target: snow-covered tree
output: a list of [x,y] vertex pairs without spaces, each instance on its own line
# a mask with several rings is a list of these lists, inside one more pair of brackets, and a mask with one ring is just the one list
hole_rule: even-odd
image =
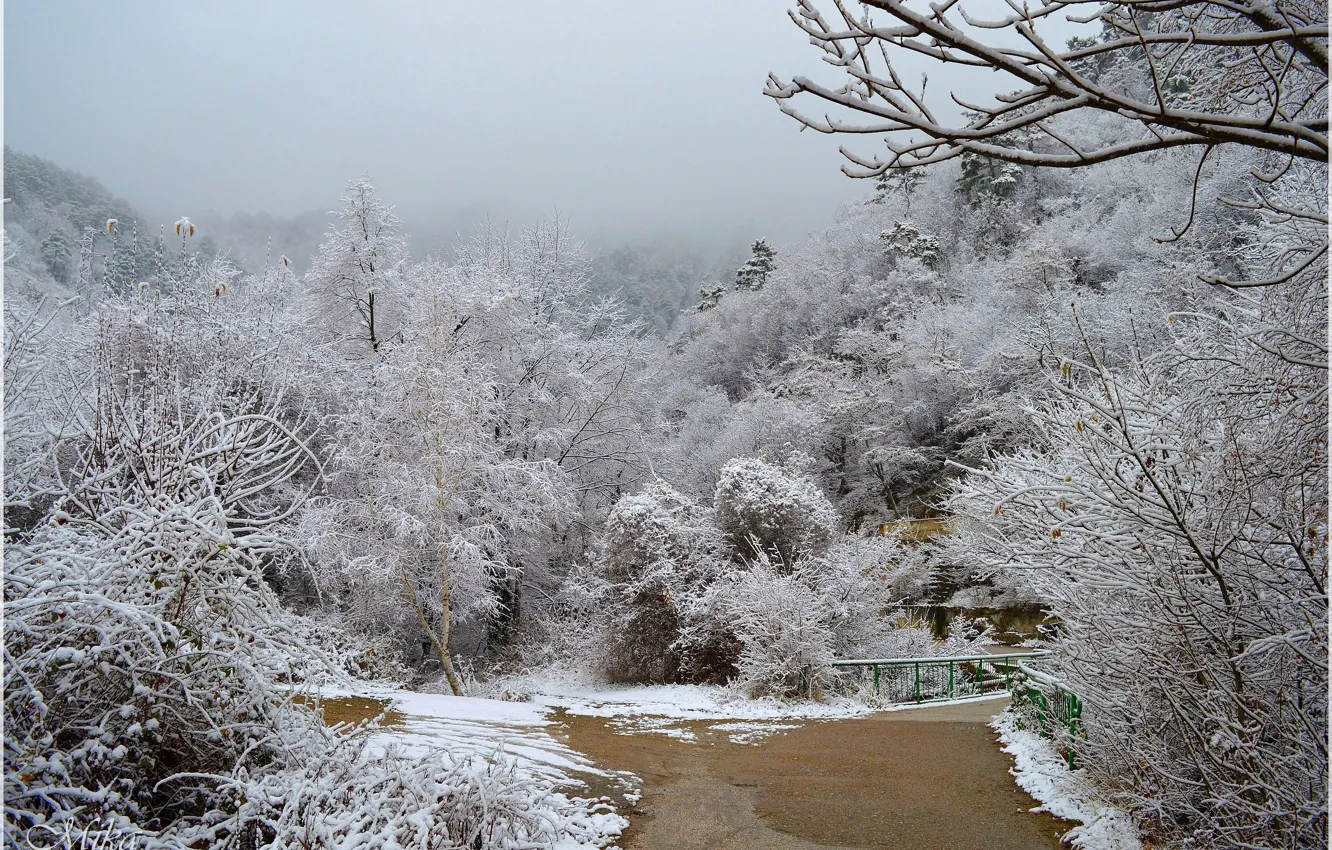
[[513,565],[508,553],[524,534],[539,529],[564,492],[556,466],[547,460],[509,457],[499,387],[486,363],[473,360],[458,339],[461,318],[439,291],[419,301],[419,319],[407,341],[395,347],[375,369],[373,383],[340,418],[332,491],[307,521],[305,535],[311,556],[336,579],[330,582],[364,618],[362,628],[381,632],[397,619],[387,611],[407,613],[422,630],[456,694],[462,691],[453,666],[450,636],[455,624],[495,617],[502,603],[496,592]]
[[735,287],[737,291],[757,291],[762,290],[770,275],[776,267],[775,259],[776,251],[767,243],[766,239],[760,238],[754,242],[751,248],[751,258],[736,272],[735,281]]
[[[962,545],[1008,582],[1030,585],[1046,598],[1064,626],[1056,642],[1058,675],[1088,700],[1088,769],[1120,795],[1152,830],[1169,837],[1186,835],[1203,847],[1269,841],[1294,847],[1326,841],[1327,505],[1326,268],[1301,228],[1320,229],[1305,212],[1255,224],[1238,268],[1247,277],[1288,277],[1281,285],[1240,289],[1206,301],[1207,308],[1169,313],[1167,343],[1115,369],[1085,337],[1081,352],[1061,358],[1049,398],[1032,411],[1039,438],[1027,451],[998,458],[992,469],[973,470],[951,501],[955,509],[977,520]],[[1325,196],[1293,173],[1266,191],[1296,212],[1325,209]]]
[[714,287],[701,287],[699,290],[700,301],[695,308],[695,312],[706,312],[716,308],[727,290],[723,287],[719,285]]
[[[1229,142],[1325,163],[1328,153],[1324,121],[1327,75],[1326,6],[1288,0],[1271,3],[1240,3],[1219,9],[1199,0],[1162,7],[1153,0],[1055,2],[986,19],[972,16],[959,7],[924,11],[901,0],[873,0],[863,12],[839,4],[834,22],[827,21],[812,0],[803,0],[790,17],[848,78],[842,87],[831,87],[801,76],[786,84],[771,75],[766,94],[804,126],[825,133],[915,134],[888,137],[889,160],[864,157],[844,148],[849,173],[875,177],[890,168],[926,165],[969,154],[1013,163],[1072,167],[1181,146],[1204,150]],[[908,88],[894,61],[906,55],[996,71],[1015,89],[990,106],[970,106],[959,125],[945,124],[924,91]],[[1099,111],[1116,117],[1114,134],[1098,142],[1080,138],[1059,118],[1075,111]],[[1101,32],[1077,36],[1062,48],[1050,42],[1049,22],[1067,20],[1100,26]],[[791,101],[805,95],[848,113],[850,118],[802,115]]]
[[838,522],[834,508],[814,482],[800,471],[755,458],[738,458],[729,462],[721,469],[714,498],[718,524],[736,550],[750,557],[768,556],[781,566],[792,567],[800,558],[822,555],[836,534]]
[[710,509],[698,505],[659,480],[639,492],[619,499],[609,515],[599,544],[598,571],[607,586],[601,604],[607,612],[605,665],[611,677],[618,680],[656,682],[724,680],[729,674],[729,659],[703,636],[694,635],[695,607],[710,585],[725,571],[726,548]]
[[354,356],[377,351],[400,331],[407,300],[402,287],[401,274],[407,258],[406,241],[401,232],[401,225],[392,208],[376,197],[374,188],[366,178],[349,182],[343,208],[338,211],[305,279],[311,296],[308,306],[316,333],[331,338],[347,353]]
[[911,221],[895,221],[891,230],[880,233],[880,238],[889,252],[916,260],[929,267],[937,265],[941,258],[941,251],[938,237],[921,233]]
[[886,171],[875,179],[874,195],[870,199],[870,203],[881,204],[885,203],[892,197],[900,195],[905,202],[906,209],[909,213],[911,197],[920,186],[924,179],[923,171],[904,169],[897,169],[890,171]]

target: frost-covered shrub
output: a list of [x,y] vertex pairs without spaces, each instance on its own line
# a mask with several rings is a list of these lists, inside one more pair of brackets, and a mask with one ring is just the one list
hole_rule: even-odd
[[7,546],[5,562],[5,793],[8,828],[21,829],[55,818],[113,814],[143,825],[164,824],[187,814],[199,814],[218,801],[194,775],[258,768],[275,757],[267,742],[270,728],[286,708],[272,681],[292,676],[286,658],[319,656],[307,647],[296,648],[282,625],[282,612],[243,553],[229,544],[217,513],[178,506],[151,515],[147,510],[109,536],[70,527],[64,516],[26,545]]
[[664,482],[657,481],[636,494],[623,497],[617,502],[607,519],[601,542],[601,563],[607,579],[618,582],[634,582],[651,576],[654,569],[663,569],[690,577],[710,576],[721,547],[711,511],[694,503]]
[[694,600],[698,599],[722,569],[724,545],[714,524],[712,511],[692,502],[660,480],[639,493],[622,498],[610,512],[600,544],[599,573],[605,581],[610,644],[605,656],[609,675],[616,680],[662,682],[709,678],[707,652],[698,642],[680,641]]
[[[5,549],[4,788],[7,841],[59,846],[63,836],[90,833],[98,840],[134,839],[134,846],[234,848],[351,846],[371,842],[457,847],[517,847],[596,839],[610,816],[553,792],[501,759],[457,761],[433,756],[370,758],[361,742],[320,726],[318,714],[293,706],[289,685],[321,675],[337,679],[348,664],[329,657],[315,643],[334,646],[354,664],[354,645],[284,611],[262,575],[266,557],[282,549],[275,516],[254,511],[263,490],[292,470],[286,448],[299,441],[269,416],[238,421],[176,407],[176,418],[144,415],[164,408],[123,405],[105,427],[154,427],[151,456],[138,455],[123,431],[102,432],[96,476],[79,479],[45,525]],[[268,424],[256,433],[242,427],[255,421]]]
[[182,296],[178,302],[143,298],[105,308],[90,317],[86,393],[67,402],[66,427],[45,458],[60,473],[49,486],[55,503],[43,523],[10,543],[5,552],[5,771],[7,818],[15,830],[47,819],[111,813],[144,825],[163,824],[216,803],[200,775],[257,768],[275,757],[266,740],[284,709],[276,681],[294,682],[316,671],[324,656],[288,629],[289,619],[264,579],[263,566],[282,545],[276,529],[300,507],[320,464],[304,440],[308,420],[290,404],[283,385],[250,359],[235,362],[248,334],[219,311]]
[[780,466],[755,458],[736,458],[723,465],[714,496],[717,522],[737,551],[750,558],[766,554],[780,564],[791,566],[800,558],[821,555],[834,538],[837,528],[837,515],[832,505],[812,480],[786,466]]
[[624,826],[609,804],[573,799],[553,790],[549,782],[517,769],[516,762],[499,751],[485,758],[436,751],[410,756],[391,751],[383,755],[367,747],[366,735],[343,736],[324,730],[296,738],[285,769],[253,776],[235,775],[219,789],[238,804],[221,816],[180,824],[173,837],[218,848],[328,848],[357,846],[513,849],[533,847],[600,846]]
[[[296,708],[277,683],[319,659],[321,653],[287,628],[285,614],[235,549],[227,547],[202,555],[213,535],[204,512],[181,509],[129,528],[110,540],[59,524],[25,544],[7,547],[5,565],[4,780],[6,839],[24,847],[85,846],[61,838],[86,834],[104,846],[236,849],[378,845],[505,848],[556,845],[569,840],[600,844],[615,817],[602,806],[565,798],[503,757],[454,759],[441,752],[412,757],[368,752],[366,735],[322,728],[316,713]],[[172,553],[181,572],[144,569]]]
[[777,571],[764,558],[720,591],[718,608],[741,645],[736,683],[754,695],[813,694],[829,675],[834,657],[829,605],[800,569],[787,575]]
[[792,568],[779,567],[764,555],[752,560],[748,569],[713,586],[708,596],[708,617],[699,619],[717,630],[722,623],[739,647],[736,682],[754,694],[814,694],[842,679],[830,664],[836,658],[931,656],[971,646],[965,641],[938,642],[922,625],[888,618],[887,610],[903,598],[903,587],[920,588],[927,579],[916,552],[893,537],[873,538],[848,537],[834,545],[822,557],[802,559]]
[[873,585],[873,598],[891,604],[920,599],[924,596],[932,579],[931,566],[922,547],[903,543],[897,534],[868,537],[847,535],[833,545],[825,557],[826,562],[839,565],[840,574],[864,577]]

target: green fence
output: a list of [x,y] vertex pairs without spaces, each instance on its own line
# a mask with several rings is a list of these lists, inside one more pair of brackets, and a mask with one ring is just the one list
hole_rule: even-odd
[[1048,651],[1039,650],[1030,653],[918,658],[874,659],[855,659],[832,662],[834,667],[847,668],[860,667],[869,670],[873,694],[890,701],[922,703],[996,694],[1011,690],[1013,678],[1019,673],[1019,660],[1029,661],[1048,656]]
[[1077,769],[1077,743],[1086,737],[1085,726],[1082,719],[1084,704],[1082,699],[1051,676],[1018,664],[1025,687],[1022,695],[1033,707],[1040,735],[1054,741],[1063,752],[1070,769]]
[[946,657],[879,659],[852,659],[833,662],[835,668],[863,668],[866,672],[866,685],[876,696],[891,702],[919,704],[1008,693],[1016,702],[1027,701],[1032,706],[1040,733],[1055,742],[1063,752],[1070,768],[1077,768],[1076,742],[1086,736],[1082,718],[1084,701],[1053,678],[1026,665],[1051,655],[1046,649],[1026,653]]

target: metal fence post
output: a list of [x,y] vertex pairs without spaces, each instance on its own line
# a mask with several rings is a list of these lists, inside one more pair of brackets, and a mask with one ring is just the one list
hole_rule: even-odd
[[954,697],[954,662],[950,660],[949,663],[949,677],[948,681],[949,689],[949,697],[950,699]]
[[1069,707],[1068,714],[1069,745],[1068,762],[1070,770],[1077,770],[1076,755],[1074,742],[1077,735],[1077,731],[1081,724],[1080,718],[1082,711],[1081,699],[1071,692],[1066,692]]
[[920,675],[920,664],[918,660],[914,665],[915,677],[915,700],[917,703],[921,702]]

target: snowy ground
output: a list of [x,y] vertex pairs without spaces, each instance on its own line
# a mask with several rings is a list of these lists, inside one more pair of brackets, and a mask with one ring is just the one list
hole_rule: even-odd
[[515,762],[519,773],[559,790],[555,795],[562,808],[587,810],[581,818],[592,823],[599,834],[598,843],[560,845],[559,850],[604,846],[612,842],[628,824],[625,818],[597,805],[609,799],[583,796],[593,781],[598,787],[617,786],[621,796],[632,801],[641,793],[641,782],[634,774],[605,771],[551,735],[550,708],[532,703],[522,703],[416,692],[366,683],[354,690],[321,688],[323,698],[358,696],[388,701],[390,710],[404,716],[401,723],[382,727],[372,735],[369,753],[393,751],[425,757],[434,752],[446,752],[452,761],[474,755],[491,762],[501,754]]
[[[699,734],[740,744],[757,744],[769,736],[814,721],[847,719],[868,715],[877,709],[848,699],[832,699],[824,702],[753,699],[728,688],[711,686],[609,686],[564,673],[554,673],[508,680],[494,691],[507,699],[462,698],[365,684],[354,691],[323,690],[326,697],[363,696],[387,701],[405,719],[374,733],[371,746],[425,755],[434,750],[493,759],[499,751],[516,761],[522,772],[561,791],[570,808],[585,808],[601,833],[597,844],[570,844],[568,848],[604,845],[614,840],[628,824],[622,816],[595,806],[611,800],[587,789],[608,790],[632,805],[641,795],[641,782],[634,774],[605,771],[555,737],[558,713],[608,719],[608,726],[621,733],[662,735],[699,744]],[[1015,756],[1017,784],[1041,803],[1040,810],[1081,823],[1065,839],[1082,850],[1143,850],[1130,816],[1106,802],[1081,776],[1068,770],[1062,758],[1037,734],[1016,728],[1007,712],[992,721],[1006,752]],[[996,698],[985,698],[889,708],[906,711],[972,703]]]
[[1034,811],[1046,811],[1057,817],[1082,823],[1065,835],[1064,841],[1081,850],[1142,850],[1142,845],[1131,816],[1111,804],[1077,772],[1069,770],[1066,763],[1047,740],[1032,731],[1017,728],[1016,719],[1009,711],[994,717],[991,725],[999,734],[1004,751],[1014,756],[1016,763],[1014,774],[1020,787],[1042,804]]
[[875,710],[865,704],[841,698],[822,702],[753,699],[733,689],[719,686],[681,685],[645,686],[619,686],[600,684],[561,670],[544,675],[531,675],[506,682],[505,689],[516,696],[525,696],[538,706],[562,710],[572,715],[610,718],[610,726],[627,734],[644,733],[664,735],[688,742],[697,742],[697,725],[705,723],[712,732],[721,733],[732,743],[757,744],[769,735],[800,726],[799,721],[844,719],[870,714]]

